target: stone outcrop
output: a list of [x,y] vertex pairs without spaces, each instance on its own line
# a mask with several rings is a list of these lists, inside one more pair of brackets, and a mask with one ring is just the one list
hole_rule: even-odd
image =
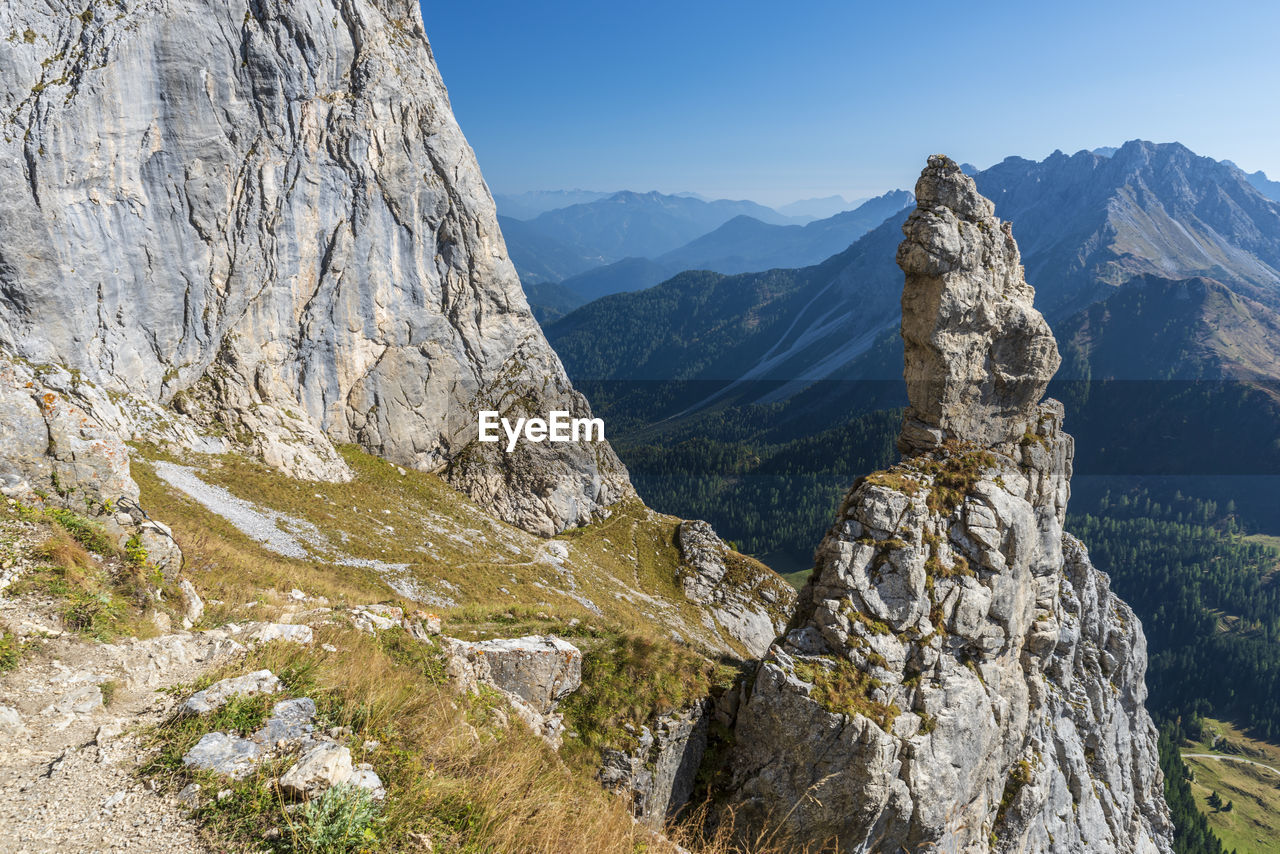
[[[494,409],[509,415],[590,414],[534,320],[506,252],[489,192],[455,119],[426,38],[419,5],[411,0],[163,1],[102,6],[54,2],[0,7],[0,122],[0,352],[68,374],[120,410],[118,420],[96,411],[98,425],[119,440],[142,436],[206,450],[239,447],[302,479],[344,480],[351,474],[334,444],[353,443],[403,465],[439,472],[508,521],[545,536],[594,518],[631,491],[625,470],[607,443],[524,443],[513,453],[477,441],[477,410]],[[72,487],[129,495],[122,468],[82,447],[114,440],[79,428],[77,413],[31,405],[0,375],[0,437],[30,439],[59,429],[57,450],[0,471],[5,483],[47,468]]]
[[738,820],[749,827],[777,825],[781,836],[842,851],[1171,852],[1172,831],[1158,763],[1156,731],[1144,707],[1146,652],[1141,625],[1076,539],[1063,532],[1074,445],[1062,428],[1062,405],[1037,399],[1057,364],[1057,351],[1023,279],[1011,233],[952,161],[936,156],[923,173],[899,258],[907,275],[903,328],[911,405],[902,432],[903,463],[864,478],[849,492],[821,546],[789,632],[772,646],[737,717],[729,785]]
[[240,676],[223,679],[194,694],[185,701],[180,710],[185,714],[204,714],[219,708],[237,696],[251,696],[262,693],[275,693],[282,690],[278,679],[270,670],[263,669]]
[[519,717],[534,731],[554,747],[559,748],[564,727],[562,717],[556,710],[559,701],[577,689],[582,684],[582,654],[573,644],[554,636],[528,636],[475,642],[442,637],[446,658],[446,670],[456,685],[463,691],[474,692],[481,683],[497,688],[504,694]]
[[1017,439],[1061,362],[1050,327],[1033,306],[1034,290],[1026,283],[1010,224],[994,217],[994,204],[977,193],[974,182],[944,155],[931,158],[916,187],[917,206],[905,224],[897,258],[906,278],[902,299],[902,337],[904,345],[904,373],[910,402],[899,444],[904,456],[936,449],[948,438],[962,438],[985,446]]
[[686,709],[657,716],[652,722],[654,727],[643,726],[634,734],[635,744],[630,750],[604,749],[603,765],[597,777],[605,787],[616,794],[630,798],[635,816],[651,827],[660,828],[687,803],[693,791],[697,774],[707,747],[710,700],[703,700]]
[[796,597],[793,589],[763,568],[753,569],[739,558],[741,570],[731,574],[728,561],[734,560],[731,550],[719,537],[709,523],[699,520],[681,521],[675,537],[685,566],[678,577],[687,600],[707,609],[714,622],[708,625],[713,628],[717,625],[754,657],[762,657],[791,615]]

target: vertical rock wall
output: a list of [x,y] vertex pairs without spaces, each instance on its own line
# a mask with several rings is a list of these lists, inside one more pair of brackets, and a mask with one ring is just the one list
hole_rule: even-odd
[[553,408],[589,415],[533,319],[504,246],[491,196],[457,124],[427,41],[418,3],[406,0],[49,0],[0,7],[0,349],[33,362],[63,365],[108,390],[167,405],[300,478],[341,480],[351,476],[333,443],[353,442],[403,465],[440,471],[507,520],[545,535],[588,520],[631,491],[625,470],[606,443],[525,445],[514,455],[475,442],[479,408],[545,416]]

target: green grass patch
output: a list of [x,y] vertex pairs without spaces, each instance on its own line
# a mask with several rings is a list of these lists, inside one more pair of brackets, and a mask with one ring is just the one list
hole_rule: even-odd
[[582,686],[560,704],[567,727],[578,734],[578,738],[566,740],[564,750],[567,756],[593,768],[598,767],[601,751],[608,747],[620,748],[630,741],[625,726],[639,727],[648,724],[654,716],[687,707],[696,699],[707,696],[715,679],[725,677],[710,661],[688,649],[661,638],[609,631],[591,643],[581,643],[584,653]]
[[826,710],[836,714],[861,715],[870,719],[887,732],[902,710],[894,703],[885,704],[872,698],[872,693],[881,686],[878,681],[846,659],[824,659],[829,665],[815,661],[797,660],[795,667],[796,676],[814,686],[810,696]]

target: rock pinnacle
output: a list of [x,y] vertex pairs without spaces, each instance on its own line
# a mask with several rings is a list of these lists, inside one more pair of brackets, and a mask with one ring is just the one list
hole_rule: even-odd
[[904,237],[896,258],[905,275],[901,329],[904,345],[904,374],[910,403],[899,439],[899,449],[907,456],[933,450],[950,438],[990,447],[1017,439],[1061,362],[1049,325],[1033,306],[1034,289],[1026,282],[1010,224],[995,217],[993,203],[978,193],[975,183],[949,157],[932,155],[916,186],[917,207],[903,226]]

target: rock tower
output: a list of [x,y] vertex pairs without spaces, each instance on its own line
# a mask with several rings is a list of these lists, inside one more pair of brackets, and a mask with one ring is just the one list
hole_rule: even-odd
[[1041,398],[1060,361],[1055,342],[1025,282],[1012,232],[952,160],[934,155],[922,173],[897,258],[906,275],[902,324],[910,405],[899,439],[903,462],[855,483],[816,554],[816,566],[788,632],[770,648],[737,719],[730,783],[739,821],[750,827],[780,825],[781,834],[824,850],[882,852],[1171,852],[1172,830],[1158,763],[1157,732],[1145,708],[1146,644],[1139,621],[1064,526],[1074,442],[1062,429],[1063,406]]

